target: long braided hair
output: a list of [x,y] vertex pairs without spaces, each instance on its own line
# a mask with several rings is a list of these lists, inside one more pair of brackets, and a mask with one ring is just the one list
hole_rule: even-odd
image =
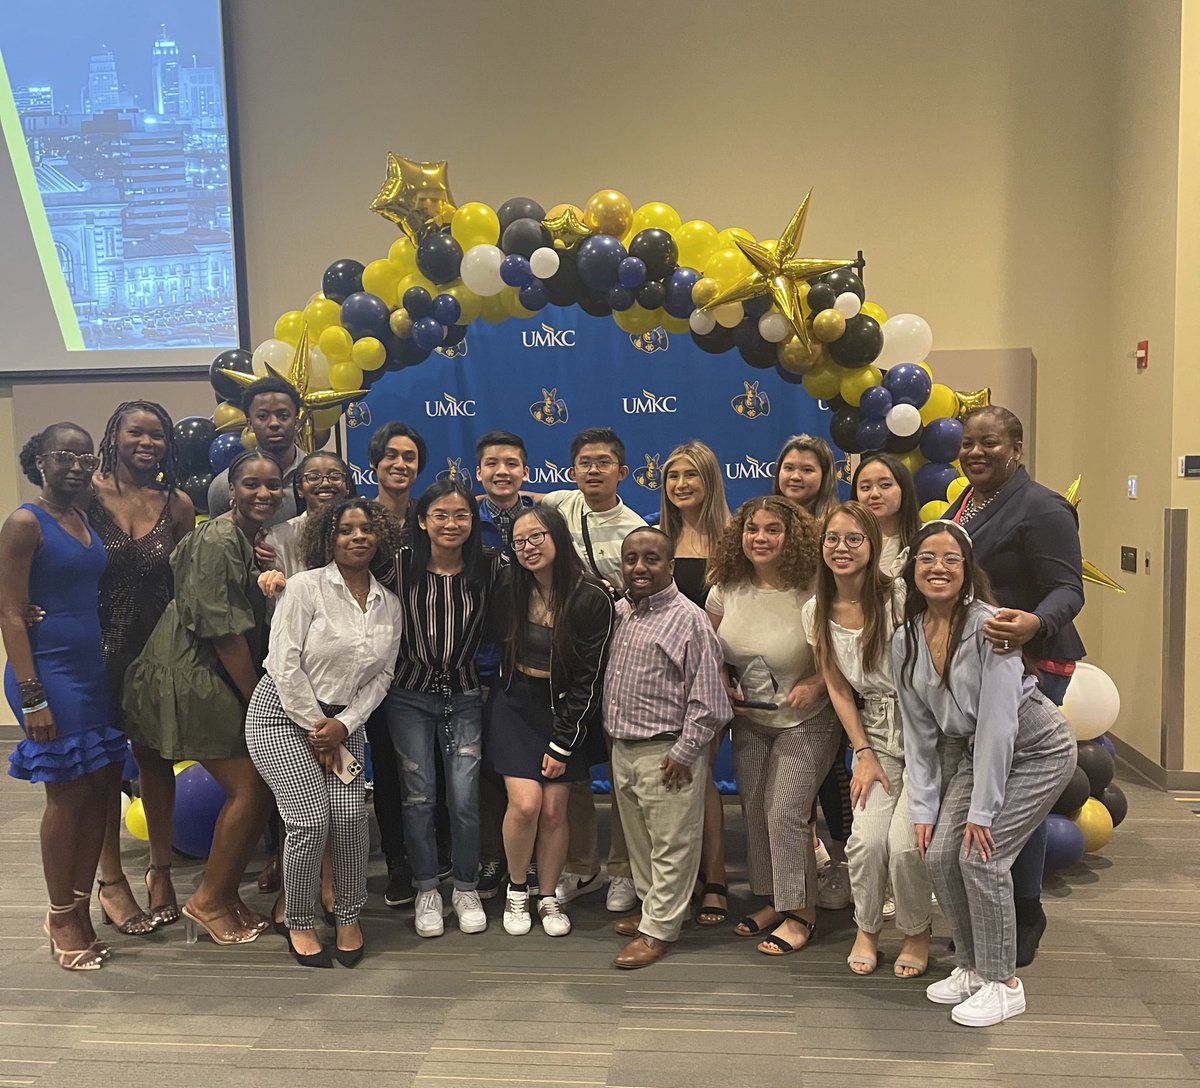
[[157,403],[144,400],[135,400],[121,403],[109,418],[99,445],[100,475],[115,477],[117,454],[117,442],[121,426],[126,417],[135,412],[144,412],[154,415],[162,425],[166,441],[166,450],[159,464],[159,475],[154,485],[173,492],[179,485],[181,474],[178,449],[172,419],[167,410]]

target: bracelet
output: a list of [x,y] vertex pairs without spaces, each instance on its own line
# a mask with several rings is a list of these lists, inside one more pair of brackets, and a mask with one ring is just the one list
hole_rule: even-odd
[[44,698],[41,702],[33,706],[22,706],[22,711],[23,715],[32,713],[47,709],[49,704]]
[[23,709],[28,709],[33,705],[45,699],[44,689],[40,681],[35,678],[19,681],[18,686]]
[[872,745],[866,745],[858,749],[853,750],[854,755],[860,754],[861,752],[868,751],[873,751]]

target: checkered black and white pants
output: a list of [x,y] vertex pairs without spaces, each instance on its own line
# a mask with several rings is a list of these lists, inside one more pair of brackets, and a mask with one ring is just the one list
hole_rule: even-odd
[[[367,898],[366,871],[369,848],[369,831],[365,803],[365,782],[361,773],[348,785],[321,766],[307,738],[307,732],[286,717],[271,677],[261,678],[247,711],[246,738],[252,760],[275,796],[286,830],[283,859],[286,923],[289,929],[315,929],[315,903],[319,894],[321,860],[327,840],[331,839],[337,924],[354,925]],[[363,729],[350,734],[344,744],[357,761],[363,762],[365,741]]]

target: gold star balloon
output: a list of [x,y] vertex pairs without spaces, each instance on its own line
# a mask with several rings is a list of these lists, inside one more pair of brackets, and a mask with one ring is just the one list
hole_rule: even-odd
[[735,235],[735,243],[753,266],[753,271],[737,283],[723,291],[700,309],[710,311],[727,303],[740,302],[766,295],[770,296],[779,312],[788,320],[798,338],[805,346],[809,346],[809,335],[804,321],[800,303],[799,284],[833,270],[853,264],[853,259],[807,258],[797,256],[805,226],[811,194],[810,189],[779,238],[774,250]]
[[[1082,574],[1083,580],[1107,588],[1111,588],[1122,594],[1126,592],[1122,586],[1086,559],[1082,559]],[[1081,501],[1081,490],[1082,476],[1080,473],[1072,482],[1064,492],[1064,496],[1073,507],[1078,508]]]
[[961,420],[972,410],[990,406],[991,402],[991,387],[985,387],[979,390],[971,392],[959,391],[954,392],[957,404],[954,414],[954,418]]
[[590,236],[592,232],[580,217],[576,209],[568,204],[558,215],[549,216],[543,220],[543,224],[551,235],[555,249],[571,250],[584,239]]
[[431,221],[440,226],[448,225],[456,208],[449,190],[447,177],[448,165],[446,161],[432,162],[418,162],[389,152],[386,178],[377,196],[370,205],[370,209],[397,225],[415,243],[422,228]]
[[[295,388],[300,398],[296,436],[298,445],[307,452],[312,452],[315,446],[315,429],[312,414],[318,410],[342,405],[366,395],[366,390],[362,389],[346,392],[336,392],[332,390],[309,392],[308,349],[307,323],[305,323],[287,374],[281,374],[268,364],[267,368],[273,376],[282,378]],[[241,373],[223,368],[219,371],[244,388],[259,380],[259,375]]]

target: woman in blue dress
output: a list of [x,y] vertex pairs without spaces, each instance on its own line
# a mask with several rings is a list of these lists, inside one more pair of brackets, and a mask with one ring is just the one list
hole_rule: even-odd
[[[25,734],[10,757],[9,775],[45,786],[46,805],[41,824],[42,861],[51,904],[44,927],[51,944],[51,954],[65,970],[94,970],[101,967],[110,950],[98,941],[90,917],[90,893],[104,836],[106,800],[117,790],[127,748],[125,736],[112,722],[108,685],[102,658],[97,586],[106,566],[105,548],[81,509],[98,462],[90,435],[73,423],[58,423],[28,441],[19,457],[26,476],[42,489],[36,501],[20,506],[0,527],[0,629],[8,659],[5,671],[5,695]],[[25,615],[32,600],[45,609],[45,620],[27,628]]]

